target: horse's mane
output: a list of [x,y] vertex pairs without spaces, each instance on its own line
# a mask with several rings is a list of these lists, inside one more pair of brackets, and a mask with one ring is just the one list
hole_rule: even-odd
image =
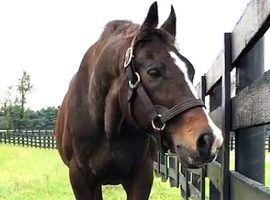
[[[122,34],[124,37],[125,38],[132,38],[139,32],[140,26],[140,25],[127,20],[115,20],[108,23],[107,24],[104,29],[100,37],[100,40],[105,40],[111,36],[114,35]],[[142,35],[142,40],[146,40],[150,37],[152,36],[156,36],[162,40],[166,45],[170,46],[174,45],[174,43],[175,39],[169,34],[165,31],[161,29],[154,29],[151,33],[146,35]]]
[[113,35],[123,34],[125,38],[129,38],[134,36],[139,29],[139,25],[134,23],[130,21],[124,20],[115,20],[110,22],[109,21],[105,27],[103,32],[102,33],[100,37],[100,40],[103,40],[108,38]]

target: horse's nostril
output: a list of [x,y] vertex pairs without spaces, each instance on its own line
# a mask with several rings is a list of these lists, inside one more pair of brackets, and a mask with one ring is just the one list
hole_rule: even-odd
[[213,134],[209,132],[210,133],[205,133],[200,136],[197,142],[197,149],[201,156],[206,157],[206,158],[210,156],[211,152],[211,150],[213,143],[214,139]]

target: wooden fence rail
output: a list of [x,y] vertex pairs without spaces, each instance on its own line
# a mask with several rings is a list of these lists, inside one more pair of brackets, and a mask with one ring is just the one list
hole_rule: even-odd
[[[270,135],[265,135],[265,151],[266,151],[270,152]],[[235,138],[236,137],[232,136],[230,138],[230,149],[231,151],[235,150],[235,144],[236,146],[235,142]]]
[[18,145],[28,147],[32,147],[50,149],[55,149],[56,147],[56,142],[53,134],[53,130],[0,130],[0,143]]

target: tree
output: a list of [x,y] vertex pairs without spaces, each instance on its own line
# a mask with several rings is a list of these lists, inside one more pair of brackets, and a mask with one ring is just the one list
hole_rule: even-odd
[[9,129],[17,127],[17,124],[18,126],[20,120],[18,115],[16,114],[20,113],[20,107],[17,105],[16,105],[18,102],[16,97],[15,92],[12,86],[9,86],[5,94],[4,101],[3,99],[2,105],[0,109],[1,111],[1,118],[0,125],[2,128]]
[[39,127],[39,128],[44,129],[54,129],[56,118],[58,110],[57,108],[53,107],[46,107],[48,108],[43,108],[36,113],[38,113]]
[[8,87],[4,98],[0,104],[0,129],[54,129],[58,109],[54,107],[43,108],[38,111],[34,111],[28,108],[25,108],[27,94],[32,92],[33,86],[31,83],[30,75],[27,72],[23,71],[22,77],[18,81],[17,87],[15,91],[13,86]]
[[30,74],[29,74],[25,71],[24,70],[22,76],[18,81],[17,89],[19,93],[19,101],[21,110],[20,115],[20,117],[21,121],[24,117],[25,107],[26,101],[26,97],[27,93],[31,93],[33,88],[33,85],[31,83]]

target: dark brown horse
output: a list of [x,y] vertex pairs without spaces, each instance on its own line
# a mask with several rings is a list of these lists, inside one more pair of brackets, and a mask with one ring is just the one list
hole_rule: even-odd
[[214,124],[206,113],[203,103],[199,100],[191,83],[194,75],[194,69],[190,62],[178,52],[174,45],[176,32],[176,18],[173,7],[169,17],[161,27],[157,28],[158,23],[157,4],[155,1],[150,8],[144,23],[140,26],[129,21],[113,21],[107,24],[100,38],[86,53],[76,74],[73,78],[58,115],[56,131],[57,146],[62,159],[69,168],[70,180],[76,199],[83,200],[97,200],[102,199],[102,185],[109,184],[121,184],[126,191],[128,200],[144,200],[149,198],[153,177],[153,155],[156,146],[161,149],[168,148],[176,153],[184,166],[191,167],[200,167],[210,162],[214,159],[218,149],[222,144],[223,139],[220,131]]

